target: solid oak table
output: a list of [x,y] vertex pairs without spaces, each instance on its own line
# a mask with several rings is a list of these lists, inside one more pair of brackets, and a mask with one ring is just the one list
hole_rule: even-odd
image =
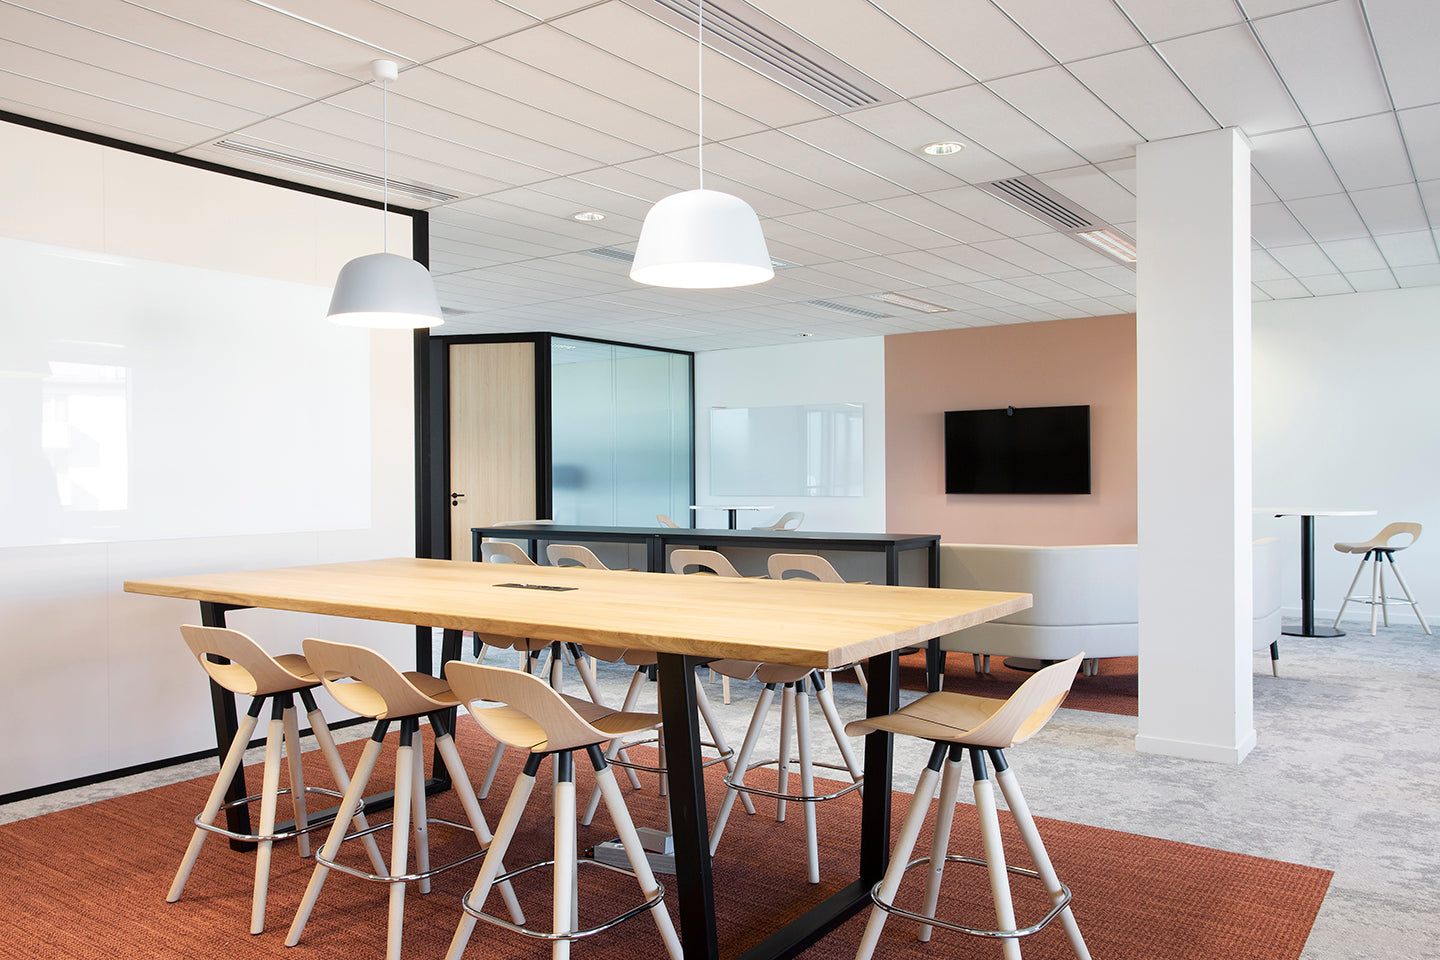
[[1293,510],[1256,508],[1255,513],[1272,514],[1277,517],[1288,516],[1299,516],[1301,520],[1300,556],[1301,560],[1301,625],[1298,631],[1293,628],[1281,630],[1284,635],[1311,638],[1328,638],[1344,636],[1344,632],[1334,627],[1316,627],[1314,619],[1315,569],[1315,516],[1376,516],[1377,510],[1327,510],[1301,509]]
[[[880,715],[898,709],[896,650],[1031,607],[1030,594],[866,585],[723,578],[401,558],[231,573],[220,573],[126,582],[125,591],[200,601],[207,619],[222,625],[226,609],[261,607],[443,628],[445,660],[458,657],[462,630],[657,651],[660,712],[666,731],[681,938],[687,960],[714,960],[718,955],[694,669],[711,659],[740,659],[831,669],[869,658],[868,715]],[[746,960],[792,956],[869,903],[869,889],[883,874],[889,855],[892,737],[877,731],[865,740],[859,878],[746,952]],[[230,740],[217,730],[222,757]]]

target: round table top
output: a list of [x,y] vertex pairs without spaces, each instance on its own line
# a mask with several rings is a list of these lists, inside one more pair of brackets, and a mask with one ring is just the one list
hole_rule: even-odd
[[778,508],[773,506],[755,505],[715,505],[691,505],[689,509],[696,510],[712,509],[719,510],[773,510]]
[[1371,516],[1376,515],[1378,511],[1373,509],[1365,510],[1343,510],[1304,508],[1300,509],[1280,509],[1262,508],[1256,507],[1252,512],[1277,516]]

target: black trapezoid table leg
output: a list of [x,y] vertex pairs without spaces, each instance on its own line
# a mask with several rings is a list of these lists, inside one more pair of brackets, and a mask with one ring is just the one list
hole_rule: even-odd
[[[212,680],[210,684],[212,710],[216,735],[218,758],[222,764],[238,731],[238,718],[235,695]],[[245,608],[203,600],[200,604],[202,626],[226,628],[226,614],[229,610]],[[251,834],[251,822],[248,807],[242,804],[226,807],[226,828],[233,833]],[[248,795],[243,764],[236,771],[226,791],[226,804],[234,804]],[[254,842],[231,839],[229,843],[232,849],[243,851],[254,850]]]

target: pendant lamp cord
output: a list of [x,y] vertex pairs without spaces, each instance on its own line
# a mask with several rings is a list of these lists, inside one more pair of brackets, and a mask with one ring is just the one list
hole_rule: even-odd
[[382,251],[388,253],[388,82],[382,78],[381,82],[382,90],[382,208]]
[[699,103],[698,108],[698,152],[697,161],[699,170],[700,189],[704,189],[704,164],[703,160],[704,138],[703,126],[704,104],[703,82],[704,20],[704,0],[699,0],[697,22],[697,39],[698,43],[697,62],[697,90]]

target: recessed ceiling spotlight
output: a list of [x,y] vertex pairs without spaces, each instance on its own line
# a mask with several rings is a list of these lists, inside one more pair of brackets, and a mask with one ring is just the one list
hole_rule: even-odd
[[572,219],[582,222],[597,222],[606,219],[605,214],[595,211],[581,211],[572,215]]
[[933,156],[948,156],[959,152],[964,149],[964,144],[956,141],[942,141],[928,144],[922,147],[921,151],[925,154]]
[[798,334],[799,337],[806,338],[812,337],[814,334],[806,332],[802,332]]

